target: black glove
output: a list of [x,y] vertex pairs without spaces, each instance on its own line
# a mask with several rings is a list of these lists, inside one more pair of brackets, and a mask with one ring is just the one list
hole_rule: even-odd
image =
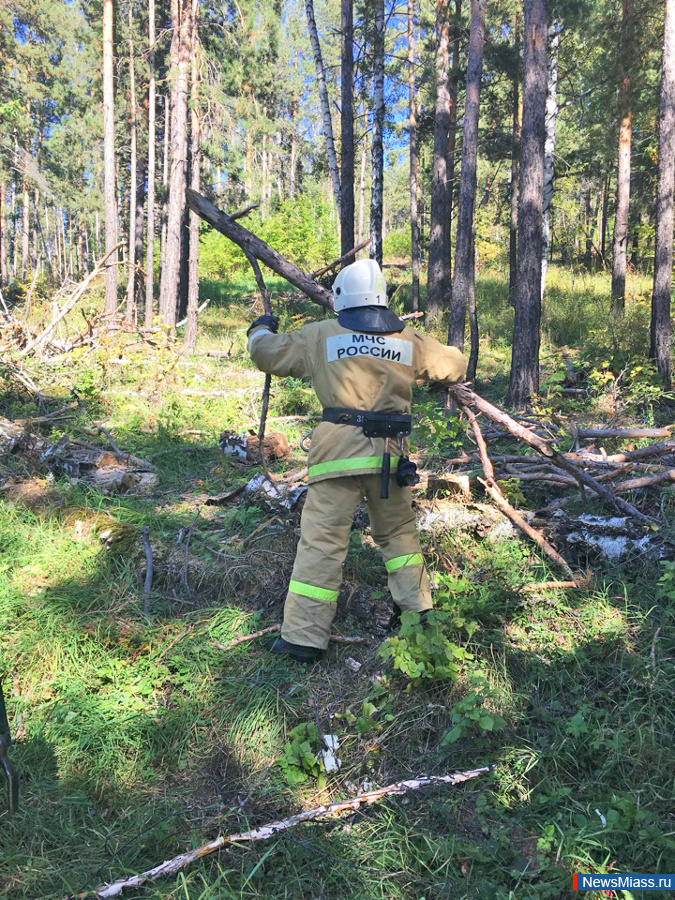
[[262,315],[255,320],[246,331],[247,337],[253,329],[258,326],[266,326],[270,332],[277,334],[279,322],[278,316],[270,315]]

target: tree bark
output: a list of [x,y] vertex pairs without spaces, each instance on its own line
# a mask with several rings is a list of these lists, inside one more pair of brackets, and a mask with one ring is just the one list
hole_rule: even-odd
[[[201,126],[199,111],[199,78],[198,33],[199,0],[191,0],[193,7],[192,16],[193,26],[191,72],[190,116],[191,130],[191,162],[190,185],[192,190],[196,192],[200,191],[200,178],[201,156],[200,148]],[[189,214],[189,258],[187,320],[185,338],[185,346],[191,350],[195,349],[197,336],[197,314],[199,294],[199,216],[192,210]]]
[[341,0],[341,24],[342,28],[341,43],[341,128],[340,219],[341,256],[347,254],[354,246],[355,205],[354,200],[354,122],[353,101],[354,87],[353,78],[354,54],[353,31],[353,0]]
[[9,281],[7,243],[7,228],[5,215],[6,185],[5,180],[0,180],[0,286],[5,286]]
[[171,125],[170,94],[166,93],[164,97],[164,126],[163,149],[162,194],[160,231],[160,278],[164,267],[166,256],[167,223],[169,188],[170,131]]
[[520,86],[521,68],[519,60],[520,48],[520,36],[521,14],[519,9],[515,14],[514,37],[514,46],[516,53],[516,63],[513,74],[512,83],[512,143],[510,197],[509,263],[509,298],[511,305],[515,306],[515,298],[517,278],[517,240],[518,218],[518,188],[520,164],[520,151],[522,108],[520,96]]
[[145,305],[144,322],[147,326],[152,324],[154,297],[154,259],[155,203],[156,154],[155,150],[156,130],[156,97],[155,52],[156,31],[155,16],[155,0],[148,0],[148,58],[149,76],[148,99],[148,179],[147,202],[146,264]]
[[673,248],[673,203],[675,183],[675,0],[665,0],[665,19],[659,117],[659,143],[655,241],[655,253],[650,332],[650,358],[654,360],[666,390],[671,390],[671,364],[672,335],[670,318]]
[[420,234],[418,208],[419,170],[417,118],[416,81],[415,73],[414,0],[407,0],[408,77],[409,97],[409,169],[410,191],[411,245],[412,285],[412,308],[415,313],[419,310],[420,288],[419,280],[420,270]]
[[365,192],[368,144],[368,111],[364,104],[363,114],[364,126],[361,149],[360,175],[359,182],[359,209],[358,232],[358,245],[363,244],[365,203]]
[[107,315],[113,315],[117,307],[117,251],[107,256],[117,244],[117,220],[115,162],[114,99],[113,44],[114,10],[114,0],[103,0],[103,110],[104,132],[104,198],[105,220],[105,251],[107,258],[105,273],[105,310]]
[[611,309],[622,316],[625,308],[625,292],[630,194],[632,127],[632,99],[631,70],[633,65],[634,19],[633,0],[623,0],[622,11],[621,44],[619,57],[621,122],[619,139],[617,187],[617,196],[613,240],[613,253],[611,299]]
[[129,83],[129,117],[130,139],[130,178],[129,201],[128,269],[128,274],[126,300],[126,321],[131,322],[136,322],[135,293],[136,272],[135,263],[136,233],[137,171],[137,121],[133,29],[133,4],[129,2],[128,15]]
[[450,209],[451,199],[448,189],[447,159],[450,124],[450,43],[449,0],[436,0],[436,95],[432,173],[430,197],[430,219],[427,291],[427,322],[435,323],[449,304],[450,286]]
[[549,25],[547,39],[547,89],[545,119],[543,206],[542,213],[543,217],[541,293],[542,302],[543,300],[550,247],[550,226],[551,208],[554,191],[554,181],[555,173],[554,162],[556,127],[558,108],[557,88],[558,80],[558,52],[561,28],[558,22],[554,21]]
[[462,160],[453,283],[448,336],[448,343],[463,350],[467,302],[474,287],[473,232],[477,175],[477,157],[478,127],[485,27],[486,0],[472,0],[466,96],[463,133]]
[[524,44],[523,117],[521,151],[521,167],[519,188],[520,200],[518,222],[518,270],[510,379],[507,402],[511,407],[522,408],[539,389],[539,360],[541,305],[541,280],[542,214],[544,163],[545,111],[547,82],[546,49],[547,23],[547,0],[524,0]]
[[340,179],[334,141],[331,114],[323,62],[314,12],[313,0],[305,0],[305,4],[310,42],[312,49],[317,77],[322,115],[324,137],[335,202],[338,213],[341,209],[341,200]]
[[188,87],[192,30],[191,21],[192,13],[191,0],[171,0],[171,20],[173,32],[171,47],[171,155],[167,220],[167,233],[165,258],[160,280],[160,314],[165,325],[171,327],[175,326],[180,295],[181,263],[183,259],[186,179],[188,146],[187,137]]
[[373,77],[374,87],[373,110],[372,165],[370,233],[370,258],[376,260],[382,266],[383,190],[383,136],[385,115],[384,92],[384,66],[385,20],[384,0],[376,0],[374,20],[373,63]]

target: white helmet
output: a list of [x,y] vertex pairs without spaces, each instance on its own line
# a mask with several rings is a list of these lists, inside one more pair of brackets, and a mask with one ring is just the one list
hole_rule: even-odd
[[339,312],[345,309],[370,306],[388,307],[385,279],[377,262],[371,259],[361,259],[342,269],[338,274],[333,284],[334,310]]

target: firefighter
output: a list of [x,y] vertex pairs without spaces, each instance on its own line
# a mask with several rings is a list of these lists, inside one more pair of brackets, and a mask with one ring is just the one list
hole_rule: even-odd
[[461,352],[405,325],[388,306],[385,279],[376,261],[363,259],[342,269],[333,283],[334,308],[338,317],[311,323],[292,333],[278,333],[278,318],[261,315],[248,329],[248,350],[255,365],[265,373],[310,380],[323,408],[323,417],[312,433],[308,462],[308,490],[301,521],[301,534],[285,604],[281,634],[268,649],[302,662],[318,660],[328,646],[355,508],[366,497],[372,534],[382,553],[395,610],[424,612],[433,606],[415,521],[410,486],[419,480],[407,455],[412,389],[416,379],[453,384],[465,378],[466,362]]

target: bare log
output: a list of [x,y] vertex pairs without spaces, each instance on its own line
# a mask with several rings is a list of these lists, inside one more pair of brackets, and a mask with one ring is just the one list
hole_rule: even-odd
[[455,385],[449,388],[448,392],[461,407],[474,406],[494,421],[506,428],[512,435],[526,442],[538,452],[572,475],[582,487],[586,486],[612,505],[621,512],[649,525],[653,524],[655,520],[643,514],[633,506],[620,499],[608,489],[553,448],[549,442],[518,423],[510,416],[481,397],[465,385]]
[[669,481],[675,481],[675,469],[671,469],[666,471],[649,476],[645,476],[629,480],[613,486],[611,489],[615,492],[626,492],[659,485]]
[[638,439],[647,438],[670,438],[674,426],[667,426],[660,428],[637,428],[615,429],[610,428],[580,429],[577,432],[578,437],[582,439],[594,438],[634,438]]
[[287,260],[265,242],[223,213],[198,192],[188,188],[187,193],[187,201],[190,209],[239,246],[247,256],[253,256],[273,271],[301,290],[315,302],[326,309],[332,309],[333,305],[331,292],[322,287],[295,265]]
[[[486,766],[472,770],[439,776],[422,776],[416,779],[400,781],[377,790],[373,790],[346,800],[320,806],[259,827],[246,832],[220,836],[197,848],[165,861],[151,869],[139,874],[96,888],[93,895],[101,900],[118,896],[127,888],[135,888],[152,881],[175,874],[192,863],[228,845],[269,839],[283,831],[302,823],[346,811],[356,812],[363,805],[371,805],[387,796],[404,794],[408,791],[447,784],[456,785],[490,772],[493,766]],[[76,895],[79,899],[92,894],[87,892]]]

